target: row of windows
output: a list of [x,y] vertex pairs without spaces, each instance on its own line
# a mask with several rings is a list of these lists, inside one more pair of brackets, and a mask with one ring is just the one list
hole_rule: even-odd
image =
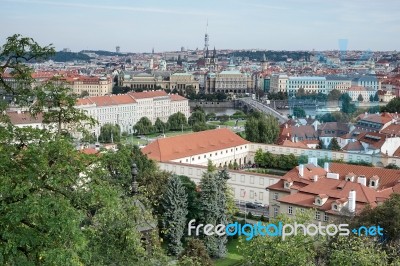
[[[294,213],[294,207],[292,206],[288,206],[287,211],[287,212],[289,215],[293,215]],[[316,211],[315,214],[315,220],[316,220],[320,221],[321,219],[321,213],[320,211]],[[326,222],[329,220],[329,217],[327,213],[323,213],[323,221]],[[305,210],[304,208],[300,208],[299,210],[298,208],[299,212],[304,212]]]
[[[213,154],[211,153],[210,152],[209,157],[212,157]],[[195,157],[191,157],[193,158],[190,160],[194,161],[195,159]],[[218,154],[218,152],[215,152],[215,156],[219,155]],[[201,156],[198,156],[198,160],[202,159],[201,158]],[[226,150],[225,153],[228,153],[229,151],[230,150]],[[205,153],[204,158],[207,158],[207,156]],[[241,145],[240,150],[244,149],[243,148]],[[232,147],[231,152],[235,151],[234,150]],[[220,151],[220,154],[223,154],[223,151]],[[236,146],[236,151],[238,151],[238,149]],[[188,162],[188,159],[186,159],[186,162]],[[247,146],[243,147],[246,148],[247,148]]]

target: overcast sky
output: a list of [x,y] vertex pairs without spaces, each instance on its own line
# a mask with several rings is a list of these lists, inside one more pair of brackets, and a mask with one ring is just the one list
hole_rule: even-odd
[[[200,0],[196,1],[152,0],[121,0],[117,1],[105,0],[0,0],[0,44],[4,43],[6,37],[16,33],[32,37],[42,45],[53,43],[57,50],[69,47],[73,52],[86,49],[115,51],[115,46],[119,45],[122,52],[150,52],[153,46],[156,52],[178,50],[183,46],[190,49],[203,48],[207,19],[211,48],[226,49],[308,50],[321,50],[344,49],[357,50],[400,50],[400,1],[396,0],[281,0],[277,1],[257,0]],[[347,44],[347,47],[339,47]]]

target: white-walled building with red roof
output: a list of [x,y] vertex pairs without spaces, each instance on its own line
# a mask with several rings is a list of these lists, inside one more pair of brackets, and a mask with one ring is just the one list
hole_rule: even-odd
[[92,117],[96,119],[99,123],[93,130],[95,134],[99,134],[101,126],[108,123],[113,124],[118,124],[123,132],[132,133],[132,127],[143,117],[148,117],[153,124],[159,117],[163,122],[167,121],[169,116],[180,111],[188,118],[190,114],[188,99],[178,95],[172,95],[168,94],[164,91],[145,91],[143,92],[131,92],[126,94],[98,96],[79,98],[77,101],[76,107],[87,112]]

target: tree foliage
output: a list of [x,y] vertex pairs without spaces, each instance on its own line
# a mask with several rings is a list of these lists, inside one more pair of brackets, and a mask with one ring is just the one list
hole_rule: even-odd
[[145,117],[141,117],[137,123],[135,124],[133,128],[136,132],[136,134],[141,135],[147,135],[153,133],[154,133],[155,128],[153,127],[152,123],[149,118]]
[[183,248],[182,244],[182,240],[185,230],[187,218],[188,210],[187,194],[179,176],[173,175],[168,180],[162,202],[163,212],[162,216],[163,218],[163,226],[165,231],[166,238],[168,242],[168,250],[170,254],[174,255],[178,255],[182,252]]
[[332,138],[332,139],[328,147],[328,149],[332,150],[337,151],[341,150],[340,145],[338,143],[337,138]]
[[[0,227],[2,228],[0,236],[0,264],[5,265],[148,265],[165,264],[165,258],[155,241],[152,246],[152,252],[148,253],[142,245],[141,236],[138,230],[139,221],[146,216],[151,219],[151,213],[145,213],[134,205],[128,191],[129,187],[119,174],[129,170],[124,168],[125,160],[118,157],[111,162],[107,160],[108,156],[87,155],[78,151],[70,140],[62,134],[43,129],[15,127],[1,116],[0,137],[1,148],[0,159]],[[64,129],[69,129],[75,122],[81,123],[82,115],[70,105],[63,90],[57,87],[49,93],[48,86],[56,86],[45,84],[41,89],[37,88],[25,94],[26,90],[10,90],[19,99],[29,99],[33,93],[38,93],[33,99],[35,103],[33,111],[49,108],[52,113],[44,115],[49,122],[60,121]],[[29,79],[31,71],[23,62],[44,57],[51,49],[41,48],[31,39],[16,35],[9,38],[2,51],[2,59],[18,73],[14,77],[17,81],[30,86]],[[140,183],[146,184],[146,179],[141,168]],[[14,103],[24,107],[26,102],[21,101]],[[136,158],[141,151],[137,148],[137,154],[128,158]],[[45,101],[44,93],[51,96]],[[143,167],[144,162],[139,162],[139,167]],[[162,190],[157,186],[157,195]],[[157,182],[164,181],[156,176]]]
[[347,114],[351,114],[355,112],[356,111],[356,107],[355,104],[351,103],[352,100],[348,93],[346,93],[341,96],[342,106],[342,112],[346,113]]
[[119,142],[121,133],[120,128],[118,124],[114,124],[106,123],[108,124],[104,124],[100,129],[99,141],[103,143]]
[[181,127],[186,128],[188,124],[187,121],[187,120],[184,114],[180,112],[176,112],[178,113],[173,114],[168,118],[168,122],[171,130],[180,130],[183,128]]
[[400,113],[400,98],[393,98],[393,99],[389,101],[387,105],[384,108],[383,106],[383,111],[386,112],[394,113],[396,112]]
[[265,116],[258,112],[254,112],[249,118],[246,122],[245,127],[246,138],[248,141],[260,143],[266,143],[268,144],[275,143],[279,135],[279,124],[277,120],[273,116],[269,115]]
[[[200,204],[202,213],[201,220],[202,224],[212,224],[215,226],[218,224],[227,224],[227,199],[226,195],[227,187],[226,182],[229,177],[228,173],[224,170],[216,173],[211,166],[209,171],[203,174],[200,185],[201,190],[200,199]],[[213,235],[204,235],[204,243],[210,256],[218,258],[226,256],[226,244],[227,240],[226,235],[222,236]]]
[[306,114],[304,109],[300,107],[297,107],[297,106],[293,108],[293,116],[295,116],[297,118],[302,118],[306,117]]

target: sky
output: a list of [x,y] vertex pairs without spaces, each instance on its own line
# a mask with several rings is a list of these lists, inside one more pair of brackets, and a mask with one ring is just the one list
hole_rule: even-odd
[[182,47],[189,49],[203,49],[207,20],[210,48],[225,49],[307,50],[381,50],[385,51],[400,50],[400,0],[281,0],[277,1],[259,0],[200,0],[196,1],[154,0],[121,0],[117,1],[105,0],[0,0],[0,45],[4,44],[7,37],[17,33],[33,38],[42,45],[53,44],[57,50],[68,48],[75,52],[86,49],[115,51],[115,46],[121,46],[121,52],[151,52],[152,48],[157,52],[178,50]]

